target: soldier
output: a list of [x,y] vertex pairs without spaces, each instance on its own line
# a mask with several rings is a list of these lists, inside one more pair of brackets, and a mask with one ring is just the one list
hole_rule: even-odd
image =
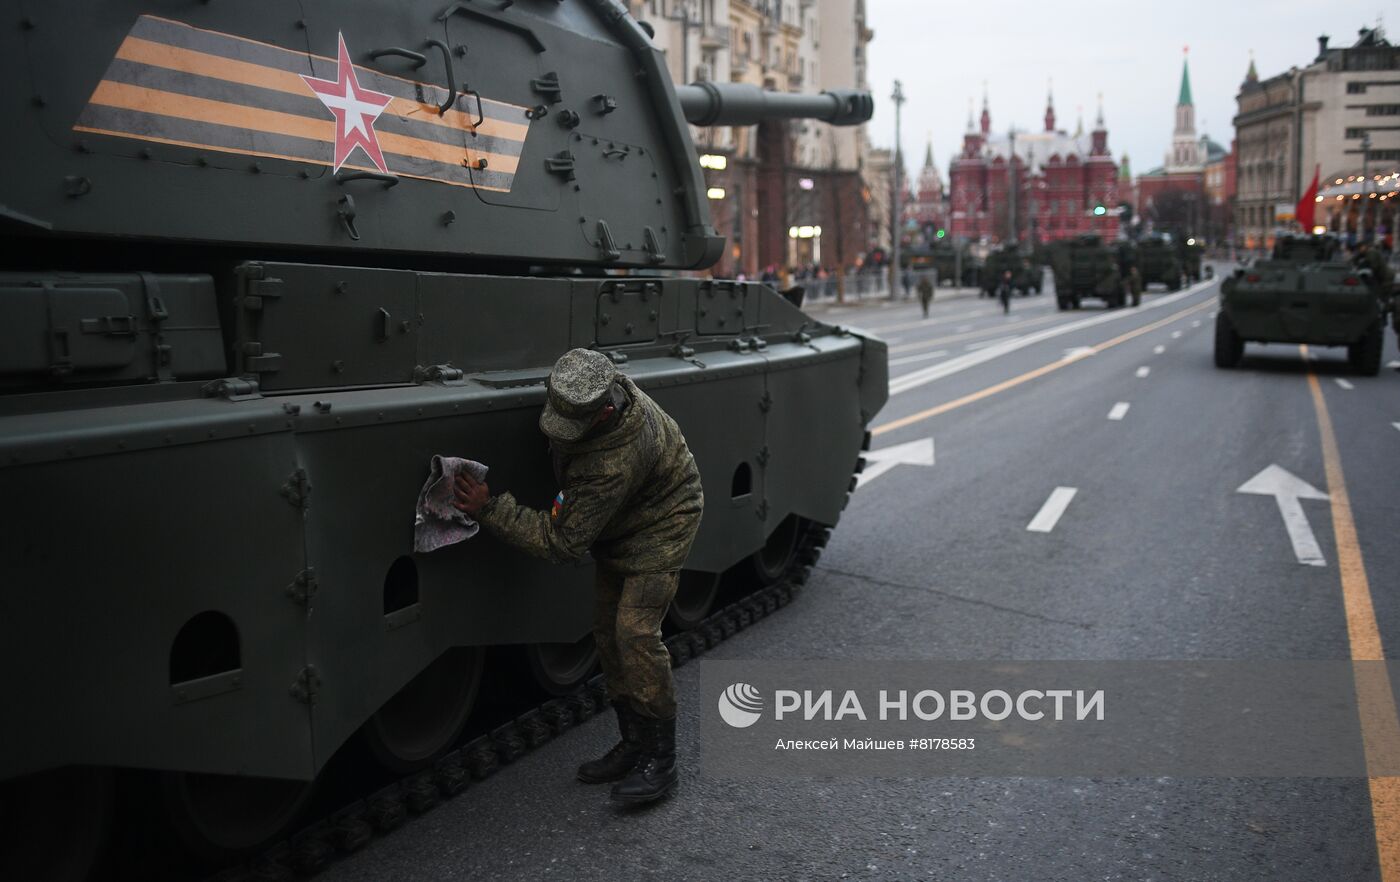
[[934,290],[932,282],[927,273],[920,277],[917,286],[918,293],[923,315],[927,319],[931,302],[934,296]]
[[1134,307],[1140,306],[1144,288],[1140,274],[1137,266],[1134,262],[1129,268],[1127,284],[1129,293],[1131,297],[1131,302]]
[[1363,240],[1357,245],[1353,258],[1353,264],[1358,268],[1369,269],[1373,279],[1378,288],[1384,291],[1388,291],[1394,278],[1393,272],[1381,251],[1369,240]]
[[622,740],[602,757],[581,765],[577,777],[588,784],[614,782],[613,799],[643,803],[663,797],[676,784],[675,741],[676,702],[668,652],[661,640],[661,622],[677,589],[679,573],[699,527],[703,503],[699,473],[678,425],[600,352],[573,348],[556,362],[547,381],[547,400],[538,424],[549,439],[555,474],[561,488],[549,512],[521,506],[508,491],[492,497],[486,484],[463,475],[456,486],[457,508],[476,518],[491,534],[523,552],[559,563],[575,561],[591,551],[595,564],[594,634],[610,699],[617,713]]

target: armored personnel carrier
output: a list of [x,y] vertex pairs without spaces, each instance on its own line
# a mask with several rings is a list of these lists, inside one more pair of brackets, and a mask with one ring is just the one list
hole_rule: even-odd
[[1216,367],[1231,368],[1240,364],[1246,342],[1299,343],[1322,346],[1345,346],[1351,366],[1362,375],[1377,375],[1381,362],[1385,321],[1394,299],[1383,280],[1374,277],[1369,270],[1354,267],[1342,257],[1336,238],[1328,235],[1285,235],[1277,238],[1270,258],[1238,269],[1221,283],[1220,305],[1215,324],[1214,358]]
[[1137,243],[1137,263],[1143,287],[1156,283],[1164,285],[1168,291],[1178,291],[1183,285],[1183,268],[1177,245],[1169,234],[1159,233],[1142,237]]
[[1040,265],[1033,264],[1030,256],[1026,254],[1016,245],[1007,245],[991,252],[986,259],[982,275],[982,293],[989,296],[994,295],[1003,273],[1009,270],[1012,274],[1012,287],[1022,296],[1041,293],[1043,270]]
[[1110,309],[1125,306],[1127,297],[1115,252],[1098,235],[1084,234],[1059,242],[1052,259],[1058,309],[1080,309],[1084,298],[1101,298]]
[[[483,536],[428,554],[413,553],[414,505],[434,454],[468,455],[489,465],[491,486],[547,509],[556,489],[538,419],[551,363],[572,346],[600,349],[679,421],[702,473],[707,510],[670,616],[674,629],[692,628],[714,607],[722,574],[749,589],[783,580],[814,555],[847,501],[869,424],[888,395],[885,344],[817,321],[765,285],[678,275],[712,267],[721,251],[689,125],[747,125],[790,116],[854,125],[871,116],[865,93],[773,94],[737,84],[672,85],[661,53],[618,0],[527,2],[154,3],[148,0],[21,2],[0,39],[7,129],[0,201],[0,489],[7,537],[0,545],[0,669],[5,672],[7,733],[0,756],[0,879],[84,878],[133,783],[157,805],[190,852],[218,858],[257,847],[292,824],[327,763],[351,747],[397,776],[432,769],[463,738],[488,662],[530,678],[544,696],[570,694],[592,674],[590,563],[558,568],[526,559]],[[461,767],[425,787],[461,787]]]

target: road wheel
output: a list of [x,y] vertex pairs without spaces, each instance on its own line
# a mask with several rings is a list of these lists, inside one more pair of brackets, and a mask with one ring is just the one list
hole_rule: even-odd
[[718,594],[721,574],[689,570],[683,570],[680,574],[678,589],[667,612],[666,622],[678,631],[684,631],[697,626],[711,612]]
[[570,694],[591,675],[599,662],[594,636],[590,633],[573,643],[535,643],[525,647],[528,667],[535,682],[547,693],[557,696]]
[[773,585],[784,576],[795,560],[803,530],[803,520],[795,515],[790,515],[773,530],[764,546],[749,557],[750,571],[760,586]]
[[362,727],[361,735],[369,751],[380,764],[395,774],[407,774],[424,768],[449,748],[459,736],[476,701],[484,660],[484,649],[480,647],[461,647],[448,650],[415,677],[377,711]]
[[1214,354],[1214,363],[1219,368],[1234,368],[1240,363],[1243,354],[1244,342],[1238,335],[1226,314],[1222,311],[1217,314],[1215,329]]
[[104,850],[113,816],[113,777],[110,770],[90,767],[67,767],[39,773],[8,781],[0,786],[0,879],[31,880],[38,882],[83,882],[90,877]]
[[1076,295],[1072,298],[1072,309],[1078,310],[1082,308],[1082,302],[1080,296]]
[[1383,324],[1377,324],[1358,341],[1348,346],[1348,355],[1351,366],[1357,373],[1367,376],[1376,376],[1380,370],[1384,338],[1383,334],[1384,328]]
[[161,775],[165,805],[172,824],[187,849],[199,858],[211,861],[227,860],[253,852],[287,832],[297,819],[313,790],[313,782],[225,775],[171,772]]
[[1067,310],[1069,307],[1069,303],[1066,298],[1062,297],[1057,297],[1057,308],[1061,311]]

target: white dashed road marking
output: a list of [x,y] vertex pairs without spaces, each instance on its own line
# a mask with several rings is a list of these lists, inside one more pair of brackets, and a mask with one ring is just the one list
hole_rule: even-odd
[[1150,367],[1146,366],[1142,366],[1137,369],[1136,373],[1136,377],[1141,378],[1146,378],[1150,373]]
[[1050,495],[1040,510],[1028,526],[1026,530],[1034,532],[1051,532],[1077,492],[1077,488],[1069,487],[1057,487]]
[[1178,330],[1174,331],[1170,335],[1172,339],[1179,339],[1182,335],[1182,331]]
[[1353,390],[1354,386],[1351,382],[1343,378],[1335,378],[1336,385],[1345,390]]
[[1158,345],[1154,347],[1154,353],[1159,355],[1165,352],[1165,345]]
[[1120,421],[1124,418],[1130,407],[1130,404],[1126,402],[1118,402],[1113,407],[1108,414],[1107,419],[1114,421]]

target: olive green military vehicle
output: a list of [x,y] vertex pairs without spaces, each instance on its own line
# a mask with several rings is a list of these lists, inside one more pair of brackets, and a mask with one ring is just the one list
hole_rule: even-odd
[[1022,296],[1041,293],[1043,270],[1042,266],[1032,263],[1031,256],[1025,253],[1017,245],[1007,245],[990,252],[986,258],[982,274],[982,293],[989,296],[994,295],[1003,273],[1009,270],[1012,274],[1012,288]]
[[1169,234],[1157,233],[1142,237],[1136,242],[1137,265],[1144,288],[1154,283],[1164,285],[1168,291],[1176,291],[1183,287],[1184,277],[1183,265],[1177,244]]
[[962,287],[977,285],[981,276],[982,262],[973,253],[969,246],[956,244],[945,239],[936,241],[927,247],[909,250],[904,253],[911,262],[915,261],[921,266],[931,266],[936,269],[939,283]]
[[1204,262],[1205,246],[1201,241],[1193,237],[1188,237],[1180,244],[1179,255],[1184,275],[1189,283],[1196,283],[1213,276],[1213,268]]
[[1058,242],[1052,253],[1052,268],[1054,276],[1058,309],[1080,309],[1085,298],[1096,298],[1103,300],[1109,308],[1123,307],[1127,301],[1127,293],[1119,270],[1117,253],[1099,235],[1084,234]]
[[866,93],[774,94],[734,83],[672,86],[663,55],[619,0],[514,3],[345,0],[337,3],[20,0],[0,38],[7,135],[0,150],[0,348],[0,659],[8,723],[0,760],[0,879],[82,878],[97,860],[111,823],[148,793],[190,852],[216,857],[248,851],[289,828],[327,764],[350,748],[397,776],[430,768],[463,738],[489,664],[493,683],[529,677],[541,695],[569,693],[592,674],[590,562],[555,567],[527,559],[484,536],[428,554],[413,553],[414,507],[434,454],[469,456],[489,465],[491,486],[546,509],[557,489],[538,419],[551,363],[573,346],[600,349],[679,421],[701,470],[707,508],[670,617],[675,628],[693,627],[715,604],[721,573],[751,587],[784,579],[842,513],[871,421],[888,396],[885,344],[814,320],[765,285],[679,275],[710,268],[722,253],[689,125],[778,125],[799,116],[856,125],[872,114]]
[[1350,365],[1362,375],[1376,375],[1380,369],[1386,317],[1393,306],[1393,293],[1367,269],[1358,269],[1345,260],[1334,237],[1293,235],[1277,238],[1270,258],[1239,268],[1222,282],[1215,328],[1214,361],[1218,368],[1234,368],[1241,362],[1246,342],[1309,344],[1319,346],[1346,346]]

